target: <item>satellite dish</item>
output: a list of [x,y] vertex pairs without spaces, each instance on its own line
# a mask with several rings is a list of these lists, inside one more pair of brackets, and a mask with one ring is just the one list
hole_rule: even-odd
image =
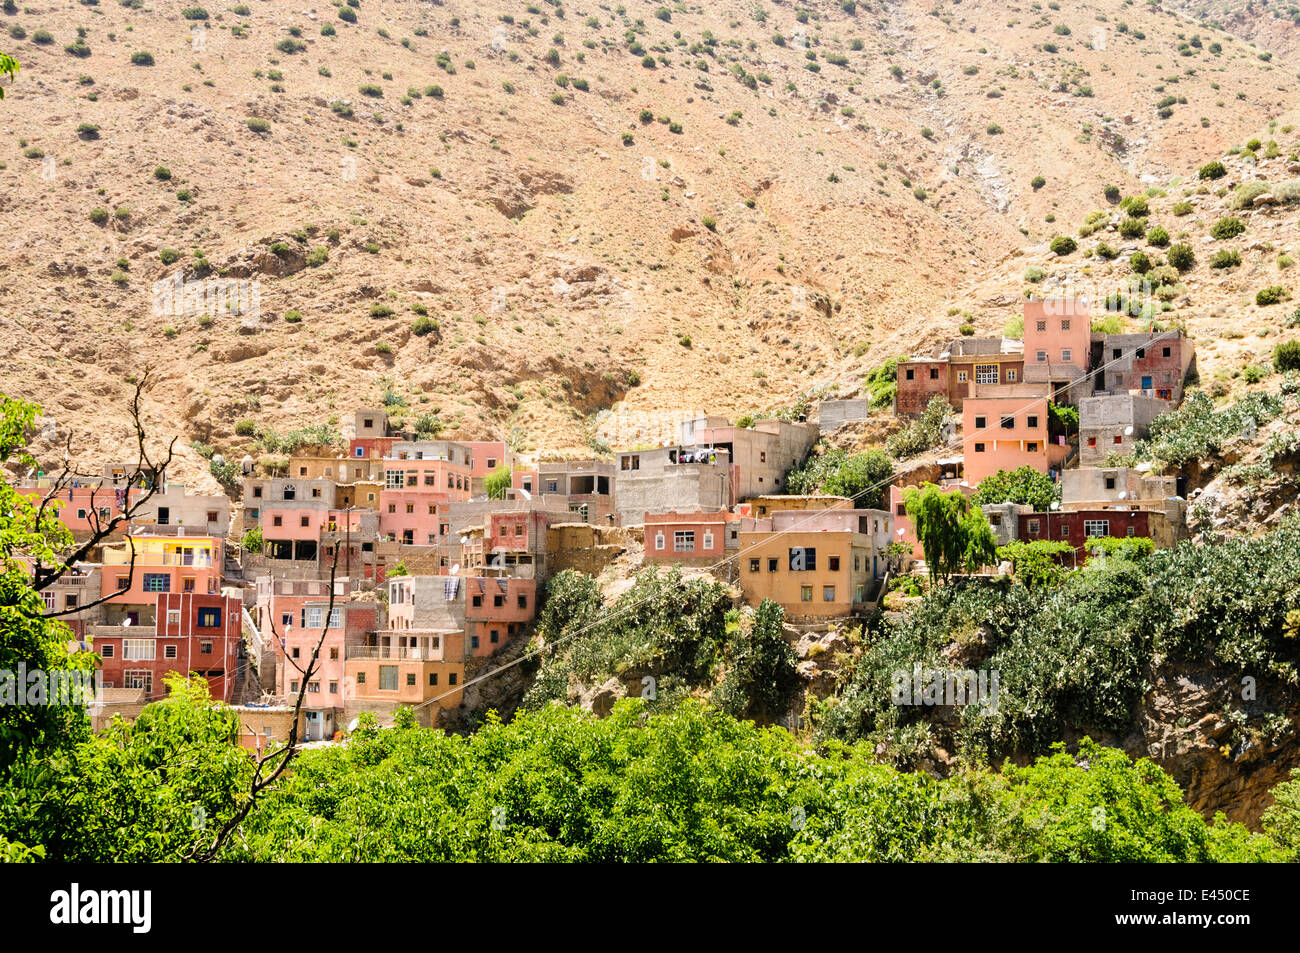
[[1130,436],[1134,433],[1134,429],[1131,425],[1125,428],[1124,433],[1125,436]]
[[530,492],[525,489],[521,488],[516,491],[526,500],[530,500],[531,496]]
[[124,627],[128,627],[132,625],[132,622],[129,616],[123,619],[122,626]]
[[459,542],[463,545],[467,545],[470,541],[468,536],[462,535]]
[[1118,498],[1122,500],[1127,498],[1127,491],[1119,491]]
[[896,535],[900,535],[898,536],[904,535],[905,531],[903,528],[899,528],[896,532]]
[[1053,501],[1050,505],[1050,509],[1053,511],[1059,510],[1061,504],[1057,501]]
[[346,730],[350,733],[355,732],[359,724],[359,717],[355,717],[349,723]]
[[450,569],[450,575],[456,575],[459,571],[460,567],[459,563],[452,565]]

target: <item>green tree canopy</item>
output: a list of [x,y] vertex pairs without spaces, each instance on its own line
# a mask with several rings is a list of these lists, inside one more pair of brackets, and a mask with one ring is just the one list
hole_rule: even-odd
[[906,513],[912,521],[923,551],[932,582],[945,581],[956,571],[973,572],[992,561],[996,553],[996,542],[986,518],[961,490],[942,491],[935,484],[927,483],[918,488],[910,486],[904,490],[903,497]]
[[1030,466],[1024,466],[1011,471],[1001,469],[983,479],[970,501],[976,505],[1011,503],[1031,505],[1036,511],[1046,510],[1052,502],[1060,501],[1060,486],[1045,474]]

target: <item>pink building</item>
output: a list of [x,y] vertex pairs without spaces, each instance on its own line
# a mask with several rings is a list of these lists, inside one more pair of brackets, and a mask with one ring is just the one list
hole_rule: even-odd
[[465,657],[492,655],[508,641],[522,632],[525,626],[534,618],[536,610],[536,580],[502,577],[465,577]]
[[382,627],[382,608],[378,602],[353,600],[339,592],[330,608],[329,581],[274,579],[268,576],[258,580],[257,624],[264,638],[272,645],[276,660],[275,691],[279,696],[293,696],[301,689],[303,673],[318,642],[322,644],[316,669],[308,683],[303,707],[308,711],[306,729],[309,739],[332,737],[334,727],[334,713],[343,709],[350,694],[345,678],[346,647],[364,644],[367,636]]
[[963,447],[967,483],[977,486],[984,477],[1001,469],[1013,470],[1026,465],[1045,473],[1047,469],[1047,401],[1045,397],[1031,398],[1010,396],[967,398],[963,408]]
[[724,511],[684,513],[672,512],[658,514],[646,513],[644,517],[644,563],[655,564],[711,565],[725,559],[729,529],[738,530],[743,518],[737,514]]
[[469,447],[472,455],[471,482],[471,491],[474,496],[479,496],[485,493],[484,482],[487,476],[502,468],[509,470],[513,467],[513,458],[504,441],[467,441],[462,444]]
[[968,397],[963,406],[963,443],[965,480],[975,487],[987,476],[999,470],[1013,470],[1027,465],[1043,473],[1059,467],[1069,452],[1069,447],[1058,443],[1049,443],[1047,397],[1018,396]]
[[1057,402],[1072,403],[1089,394],[1082,392],[1082,385],[1075,387],[1068,386],[1088,375],[1091,354],[1090,314],[1086,301],[1072,298],[1025,301],[1024,306],[1024,381],[1049,385],[1048,395],[1059,395]]

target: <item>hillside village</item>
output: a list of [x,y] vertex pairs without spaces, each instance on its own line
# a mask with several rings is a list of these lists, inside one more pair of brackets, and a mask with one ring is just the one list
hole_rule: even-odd
[[[0,860],[231,861],[1268,861],[1300,859],[1300,240],[1300,7],[1284,0],[340,0],[324,7],[260,0],[221,5],[0,1],[0,366],[0,635]],[[94,686],[88,701],[21,693],[26,676]]]
[[[345,446],[302,446],[268,474],[248,455],[240,461],[240,499],[194,493],[162,472],[134,472],[126,463],[106,463],[98,479],[30,476],[21,492],[61,504],[60,517],[76,538],[85,538],[140,498],[149,497],[122,528],[43,594],[49,608],[65,612],[83,650],[101,658],[102,692],[94,715],[101,725],[163,696],[167,672],[194,672],[208,679],[215,696],[239,707],[244,744],[256,749],[284,740],[309,661],[301,736],[310,741],[331,740],[363,710],[390,719],[398,706],[411,706],[426,725],[466,703],[461,688],[490,674],[505,651],[529,640],[549,580],[566,568],[596,575],[639,565],[704,571],[733,586],[739,603],[755,608],[771,599],[796,631],[823,630],[864,618],[906,577],[923,584],[929,567],[905,500],[910,487],[930,481],[970,498],[986,480],[1029,471],[1047,476],[1060,490],[1050,505],[1001,500],[980,504],[998,544],[1055,542],[1053,557],[1075,568],[1118,539],[1168,547],[1186,538],[1186,480],[1123,461],[1158,416],[1178,408],[1195,359],[1193,342],[1180,330],[1114,335],[1094,331],[1087,302],[1048,298],[1023,304],[1024,339],[959,337],[933,353],[897,361],[893,407],[873,411],[867,399],[822,401],[817,420],[694,418],[678,420],[675,444],[617,449],[607,458],[525,463],[501,441],[443,441],[393,427],[385,408],[359,408]],[[822,435],[886,412],[906,422],[942,407],[946,418],[931,465],[907,467],[852,497],[788,492],[787,479],[808,460]],[[1006,562],[974,570],[1010,574]]]

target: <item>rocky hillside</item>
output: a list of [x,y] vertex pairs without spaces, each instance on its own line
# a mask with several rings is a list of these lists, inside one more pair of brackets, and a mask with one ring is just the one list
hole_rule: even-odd
[[[386,397],[399,414],[433,414],[449,436],[507,435],[523,453],[591,452],[594,414],[619,409],[598,439],[619,444],[631,419],[699,408],[738,413],[780,406],[815,388],[849,390],[884,357],[955,332],[969,309],[978,325],[1001,326],[1013,313],[1030,244],[1082,221],[1110,184],[1126,195],[1181,177],[1261,131],[1295,96],[1295,64],[1170,10],[1121,3],[876,2],[556,3],[366,0],[337,9],[264,0],[219,7],[55,0],[0,12],[0,47],[22,63],[0,109],[0,205],[7,228],[0,249],[0,334],[5,342],[6,388],[46,406],[51,441],[74,429],[87,459],[118,451],[131,379],[151,367],[148,418],[153,430],[242,455],[234,423],[247,417],[280,429],[328,421]],[[151,314],[152,283],[178,276],[258,281],[260,314]],[[1203,291],[1187,307],[1204,322],[1238,320],[1236,296]],[[186,448],[180,473],[201,472],[203,459]]]

